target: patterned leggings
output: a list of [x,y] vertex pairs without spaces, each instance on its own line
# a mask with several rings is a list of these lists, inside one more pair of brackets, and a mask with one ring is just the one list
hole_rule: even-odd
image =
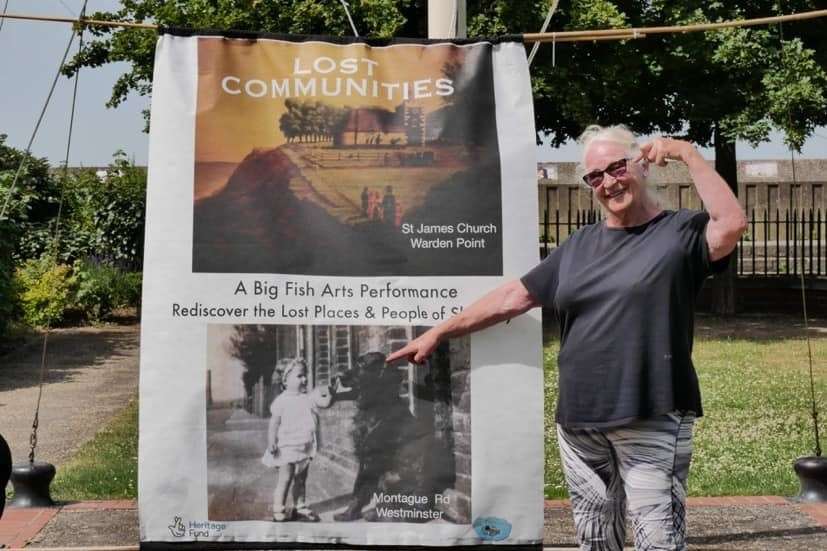
[[577,542],[584,551],[621,551],[625,538],[625,520],[627,507],[633,523],[635,549],[641,551],[667,550],[682,551],[687,549],[685,515],[686,483],[692,451],[692,430],[695,415],[691,413],[674,412],[620,426],[603,429],[587,428],[573,430],[557,425],[559,446],[574,515]]

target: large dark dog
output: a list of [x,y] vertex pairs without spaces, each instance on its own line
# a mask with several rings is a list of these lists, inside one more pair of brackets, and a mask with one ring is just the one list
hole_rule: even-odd
[[[429,504],[433,504],[433,495],[446,487],[451,473],[447,472],[445,445],[436,443],[432,416],[424,415],[416,418],[411,414],[407,400],[400,398],[401,385],[408,379],[406,371],[385,363],[385,354],[370,352],[358,358],[352,371],[342,378],[343,385],[352,388],[357,407],[352,437],[359,466],[351,498],[346,509],[333,517],[338,521],[351,521],[362,518],[362,510],[370,501],[374,493],[399,494],[426,496]],[[375,515],[367,514],[366,520],[375,520]]]

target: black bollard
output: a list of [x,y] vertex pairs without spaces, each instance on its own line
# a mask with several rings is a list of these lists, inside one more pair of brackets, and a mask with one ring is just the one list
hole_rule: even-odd
[[795,499],[796,501],[812,503],[823,503],[827,502],[827,458],[819,456],[810,456],[797,459],[794,464],[794,469],[799,478],[801,490]]
[[14,490],[14,496],[10,503],[10,507],[50,507],[55,505],[51,498],[49,487],[56,473],[55,466],[46,462],[36,461],[32,463],[28,462],[14,464],[12,469],[11,480]]
[[10,449],[6,441],[0,433],[0,518],[2,518],[6,500],[5,495],[5,489],[8,483],[10,477],[12,466],[12,459]]

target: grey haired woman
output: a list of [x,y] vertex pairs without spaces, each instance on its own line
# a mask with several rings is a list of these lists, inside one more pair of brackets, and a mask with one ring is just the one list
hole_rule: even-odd
[[[696,374],[691,360],[695,299],[706,277],[724,268],[746,226],[745,214],[726,183],[689,142],[661,137],[640,146],[624,126],[591,127],[582,135],[584,180],[602,209],[606,219],[580,229],[519,280],[505,283],[388,357],[388,361],[406,357],[417,364],[429,356],[441,340],[468,334],[521,314],[537,305],[555,310],[560,324],[559,395],[556,419],[559,446],[573,510],[578,544],[585,550],[622,550],[627,511],[632,520],[636,550],[686,550],[685,500],[693,421],[703,413]],[[707,211],[664,210],[646,186],[651,165],[664,166],[667,159],[683,162]]]

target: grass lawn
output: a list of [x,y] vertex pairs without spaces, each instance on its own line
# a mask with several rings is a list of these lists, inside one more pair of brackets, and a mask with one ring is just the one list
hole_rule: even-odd
[[52,496],[54,500],[65,501],[101,499],[128,499],[137,497],[138,406],[138,401],[135,399],[90,441],[83,445],[70,461],[58,469],[56,477],[52,485]]
[[[794,495],[798,490],[798,483],[791,464],[799,456],[812,454],[813,447],[811,419],[809,415],[806,342],[799,338],[696,338],[694,359],[701,383],[706,415],[696,423],[694,452],[689,482],[689,494],[697,496],[735,495]],[[135,498],[137,493],[138,400],[134,400],[60,469],[52,488],[56,500]],[[557,392],[556,358],[560,343],[555,339],[545,345],[546,445],[545,495],[549,498],[567,497],[554,432],[554,414]],[[817,399],[823,412],[827,393],[827,338],[812,339]],[[822,435],[827,432],[822,422]]]
[[[705,414],[695,425],[694,450],[689,480],[689,494],[697,496],[740,495],[795,495],[798,490],[798,481],[792,468],[793,461],[800,456],[813,454],[812,422],[810,417],[807,348],[805,340],[796,338],[767,339],[709,338],[696,338],[693,359],[699,376]],[[557,386],[556,358],[560,342],[556,339],[546,344],[544,351],[545,369],[546,422],[545,493],[548,498],[567,497],[555,436],[554,411],[556,406]],[[827,339],[812,339],[816,397],[823,412],[827,393]],[[826,428],[821,421],[820,431],[823,436]]]

